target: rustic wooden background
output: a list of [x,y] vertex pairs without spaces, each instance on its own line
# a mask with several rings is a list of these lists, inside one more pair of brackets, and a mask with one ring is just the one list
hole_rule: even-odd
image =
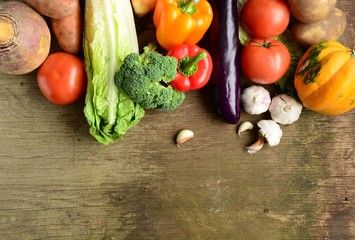
[[[99,144],[89,135],[86,121],[83,115],[84,101],[68,106],[57,106],[46,101],[37,87],[36,71],[22,76],[0,75],[0,239],[135,239],[212,239],[244,240],[323,239],[346,240],[355,239],[355,204],[354,111],[338,116],[326,116],[305,110],[297,123],[283,127],[284,135],[279,146],[273,148],[267,147],[252,156],[242,147],[255,141],[255,132],[246,132],[239,138],[236,133],[236,126],[224,123],[216,113],[210,87],[188,93],[186,101],[179,109],[171,112],[147,111],[143,120],[128,132],[123,140],[107,146]],[[343,0],[336,5],[347,13],[348,26],[340,42],[355,49],[355,1]],[[193,130],[196,136],[179,148],[174,145],[175,133],[184,128]],[[242,112],[241,120],[248,120],[254,123],[265,116],[252,117]],[[59,47],[53,42],[53,52]]]

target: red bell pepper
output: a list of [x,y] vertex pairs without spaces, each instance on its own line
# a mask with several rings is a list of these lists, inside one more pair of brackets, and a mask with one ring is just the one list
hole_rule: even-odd
[[174,89],[178,91],[184,92],[190,90],[196,90],[201,88],[205,86],[210,79],[213,65],[211,57],[208,51],[194,44],[182,44],[173,46],[166,55],[174,57],[178,59],[178,65],[176,78],[170,82],[170,86]]

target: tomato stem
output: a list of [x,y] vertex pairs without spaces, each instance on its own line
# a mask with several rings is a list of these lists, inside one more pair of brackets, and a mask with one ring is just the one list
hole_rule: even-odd
[[262,42],[254,43],[250,43],[253,45],[262,47],[266,48],[270,48],[272,44],[272,42],[267,42],[265,38],[264,41],[265,42],[260,43]]
[[262,46],[265,48],[270,48],[270,47],[272,43],[271,42],[267,42],[265,38],[264,41],[261,45]]

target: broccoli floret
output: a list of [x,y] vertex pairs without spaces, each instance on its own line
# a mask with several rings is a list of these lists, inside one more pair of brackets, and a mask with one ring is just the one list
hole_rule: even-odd
[[177,66],[178,62],[176,58],[168,56],[165,56],[157,52],[153,46],[149,45],[144,48],[144,52],[142,54],[132,53],[126,56],[123,63],[115,76],[115,82],[120,89],[124,92],[135,102],[145,109],[149,109],[172,110],[178,107],[185,100],[185,94],[173,89],[169,84],[175,77],[177,73]]

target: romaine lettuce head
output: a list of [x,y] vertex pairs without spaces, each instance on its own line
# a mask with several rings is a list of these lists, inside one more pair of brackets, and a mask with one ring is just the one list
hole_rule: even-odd
[[85,64],[88,80],[87,91],[85,101],[84,113],[90,128],[90,134],[96,138],[100,143],[107,144],[122,139],[127,130],[135,125],[141,120],[144,115],[144,110],[129,98],[115,85],[114,76],[123,62],[126,55],[133,52],[138,53],[138,44],[132,8],[129,0],[86,0],[85,8],[84,35],[83,44],[84,50]]

